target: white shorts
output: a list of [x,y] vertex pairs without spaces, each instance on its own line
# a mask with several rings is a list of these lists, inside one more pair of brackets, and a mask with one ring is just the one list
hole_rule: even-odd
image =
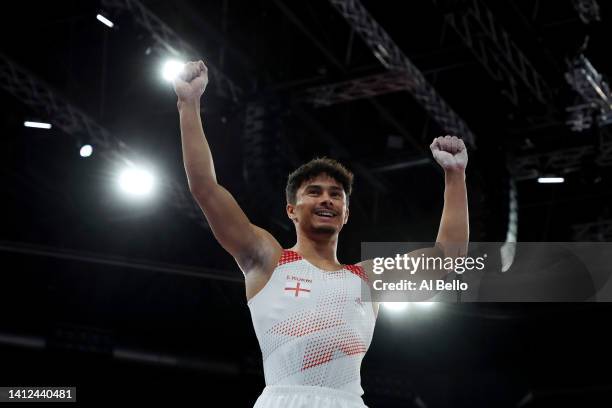
[[362,399],[357,395],[340,390],[324,387],[310,386],[276,385],[274,386],[266,386],[260,396],[255,403],[254,408],[367,408]]

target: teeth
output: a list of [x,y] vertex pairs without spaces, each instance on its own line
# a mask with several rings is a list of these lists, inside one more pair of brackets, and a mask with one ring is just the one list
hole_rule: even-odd
[[334,215],[333,213],[329,212],[316,212],[316,214],[320,216],[333,217]]

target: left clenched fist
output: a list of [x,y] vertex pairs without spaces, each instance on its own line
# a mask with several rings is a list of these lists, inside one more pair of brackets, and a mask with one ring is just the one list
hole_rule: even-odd
[[464,171],[467,165],[468,159],[467,150],[463,141],[455,136],[448,136],[435,138],[430,146],[433,155],[435,160],[446,171]]

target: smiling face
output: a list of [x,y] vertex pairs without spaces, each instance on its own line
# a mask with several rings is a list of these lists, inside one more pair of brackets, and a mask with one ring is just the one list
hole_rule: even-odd
[[295,204],[287,203],[287,213],[299,229],[305,232],[320,234],[335,234],[339,233],[343,226],[347,222],[349,213],[346,194],[341,183],[326,174],[321,174],[313,178],[302,183],[297,192]]

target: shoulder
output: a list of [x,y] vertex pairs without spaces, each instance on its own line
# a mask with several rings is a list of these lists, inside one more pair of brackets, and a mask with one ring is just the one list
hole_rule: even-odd
[[346,265],[344,265],[344,268],[362,279],[364,282],[369,283],[371,280],[363,266],[359,262],[358,264]]
[[360,262],[356,264],[363,272],[367,277],[368,278],[368,282],[372,282],[376,279],[378,279],[377,275],[373,273],[373,260],[366,260]]
[[267,271],[271,273],[276,266],[283,253],[283,249],[274,236],[264,229],[254,225],[253,228],[258,244],[252,252],[244,256],[234,258],[246,276],[252,272],[263,273]]
[[[359,273],[365,276],[364,282],[366,282],[372,291],[372,282],[377,279],[378,279],[377,275],[373,273],[373,267],[372,269],[373,261],[371,260],[366,260],[353,265],[356,269],[357,267],[360,272]],[[378,315],[380,304],[378,301],[372,301],[372,306],[374,313],[375,319]]]
[[257,260],[251,262],[246,266],[240,266],[245,276],[246,296],[248,301],[260,292],[269,282],[276,268],[284,262],[286,263],[288,259],[291,255],[279,245],[277,246],[271,246],[264,250],[264,253],[260,254]]
[[278,266],[295,262],[299,261],[303,259],[301,255],[294,251],[289,249],[283,249],[281,253],[276,266]]

